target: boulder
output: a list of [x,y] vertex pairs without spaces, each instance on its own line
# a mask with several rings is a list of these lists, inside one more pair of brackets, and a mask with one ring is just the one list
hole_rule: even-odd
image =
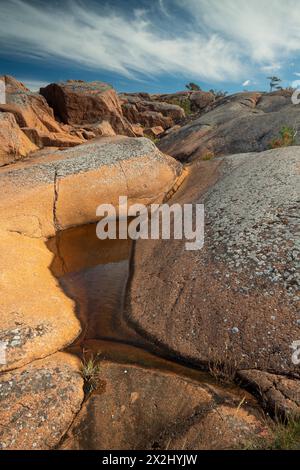
[[19,232],[32,237],[49,237],[54,235],[57,230],[62,230],[69,227],[97,221],[96,209],[100,203],[111,203],[118,207],[119,195],[128,196],[129,205],[137,202],[148,204],[162,201],[176,183],[182,172],[182,165],[172,158],[162,154],[150,140],[143,138],[114,137],[116,138],[104,138],[66,150],[46,153],[28,162],[5,168],[0,174],[1,185],[3,192],[0,204],[0,220],[2,229]]
[[266,431],[266,427],[256,414],[254,401],[248,396],[240,393],[235,389],[227,390],[208,382],[199,382],[164,371],[123,364],[118,364],[102,360],[100,367],[100,378],[98,388],[90,398],[86,401],[60,446],[61,449],[84,450],[121,450],[198,449],[225,449],[243,446],[251,438],[259,439]]
[[151,138],[155,138],[154,139],[158,137],[162,134],[164,133],[164,129],[160,126],[155,126],[157,127],[145,128],[144,131],[144,135]]
[[39,148],[33,143],[32,139],[29,139],[26,134],[20,128],[17,123],[13,114],[6,112],[0,112],[0,167],[16,161],[25,157]]
[[138,240],[135,246],[130,287],[128,291],[125,311],[128,321],[142,334],[153,342],[167,348],[170,353],[196,364],[224,363],[237,370],[258,369],[298,377],[299,369],[292,361],[292,344],[300,338],[299,303],[299,277],[298,268],[300,248],[297,232],[299,208],[299,180],[300,146],[258,153],[236,155],[207,162],[198,161],[189,168],[190,174],[172,201],[182,204],[205,202],[205,238],[204,249],[197,251],[185,251],[185,240]]
[[[41,148],[46,146],[63,147],[69,147],[77,145],[85,141],[83,138],[79,138],[66,133],[55,119],[52,110],[47,104],[46,100],[41,95],[32,92],[21,83],[8,76],[3,76],[0,80],[4,80],[6,85],[6,104],[0,104],[0,111],[12,113],[20,129],[24,132],[35,148]],[[11,136],[12,141],[17,138],[18,133],[15,130],[16,134]]]
[[215,97],[212,92],[196,91],[192,92],[189,98],[191,103],[191,110],[195,112],[202,111],[215,101]]
[[[117,135],[116,134],[116,133],[112,126],[109,122],[104,120],[99,124],[97,124],[91,127],[91,129],[96,133],[94,134],[98,135],[105,137],[109,137]],[[136,131],[134,128],[134,133],[136,136]]]
[[156,127],[158,126],[167,129],[173,126],[185,117],[185,112],[180,106],[164,102],[161,102],[151,99],[150,95],[142,94],[121,94],[120,96],[122,103],[123,112],[127,119],[133,124],[139,124],[147,128]]
[[69,80],[66,82],[54,83],[40,89],[40,92],[54,111],[55,115],[61,122],[72,125],[96,124],[100,124],[104,121],[109,123],[114,131],[118,134],[131,136],[135,135],[131,126],[128,121],[124,118],[120,102],[118,96],[115,91],[110,85],[100,82],[92,82],[90,83],[79,80]]
[[152,142],[144,138],[138,139],[121,137],[103,139],[68,150],[44,154],[30,161],[3,168],[0,174],[2,193],[0,208],[1,232],[1,276],[0,280],[2,295],[0,302],[0,340],[7,343],[7,362],[0,367],[4,370],[21,366],[35,359],[51,354],[73,342],[80,332],[81,328],[73,301],[64,295],[49,269],[54,255],[47,249],[44,239],[55,235],[57,231],[71,227],[97,221],[96,210],[99,204],[108,203],[118,206],[120,195],[128,196],[128,204],[141,203],[161,202],[182,177],[182,166],[175,160],[162,154]]
[[193,119],[175,132],[161,139],[158,147],[163,151],[182,161],[193,160],[197,158],[205,158],[209,153],[218,156],[251,152],[259,152],[267,150],[272,144],[273,140],[280,137],[281,130],[285,127],[290,128],[295,136],[295,143],[299,142],[299,132],[300,126],[299,115],[299,107],[291,104],[291,94],[281,93],[272,94],[252,93],[241,93],[217,100],[210,111],[202,113],[200,117]]
[[[0,301],[0,341],[6,345],[6,354],[5,363],[0,365],[0,372],[22,366],[36,359],[42,358],[59,350],[73,342],[82,330],[75,309],[75,303],[63,293],[58,282],[53,276],[49,268],[54,255],[47,249],[44,240],[22,235],[20,233],[1,230],[0,245],[1,256],[0,263],[1,278],[0,283],[1,296]],[[34,216],[32,216],[32,231],[36,223]]]
[[152,99],[159,102],[163,102],[179,106],[184,110],[186,115],[194,113],[198,113],[204,110],[210,106],[216,99],[213,93],[199,90],[201,91],[187,91],[177,92],[172,94],[152,95]]
[[144,130],[142,126],[138,124],[132,124],[133,129],[136,136],[139,137],[143,137],[144,135]]
[[49,450],[57,446],[80,409],[83,399],[83,380],[80,373],[80,362],[74,357],[65,353],[58,353],[14,371],[0,375],[0,418],[1,422],[0,431],[0,450]]

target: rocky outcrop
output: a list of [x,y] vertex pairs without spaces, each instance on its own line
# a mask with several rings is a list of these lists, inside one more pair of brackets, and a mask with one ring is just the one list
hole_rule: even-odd
[[191,93],[189,97],[191,104],[191,110],[195,112],[203,111],[204,110],[215,101],[215,97],[213,93],[209,92],[200,91],[196,91]]
[[49,450],[58,445],[65,432],[69,427],[80,408],[83,400],[83,382],[80,372],[80,363],[75,357],[64,353],[58,353],[48,358],[37,361],[27,366],[0,376],[0,450]]
[[260,152],[268,149],[273,139],[280,137],[280,132],[285,126],[294,130],[295,142],[299,142],[300,117],[299,108],[291,103],[291,93],[285,92],[278,92],[273,94],[251,93],[241,93],[217,100],[210,111],[202,113],[199,118],[194,119],[176,131],[162,139],[159,144],[159,148],[163,151],[182,161],[193,160],[197,158],[206,158],[208,154],[216,156],[250,152]]
[[144,132],[145,137],[147,136],[153,139],[155,139],[157,138],[164,133],[164,129],[160,126],[155,126],[157,127],[145,128],[143,132]]
[[[0,263],[1,276],[0,283],[0,289],[2,293],[0,301],[0,341],[6,345],[6,357],[5,364],[0,364],[0,371],[16,368],[35,360],[56,352],[74,341],[81,331],[81,327],[75,311],[75,303],[63,293],[57,281],[52,275],[49,269],[53,256],[46,246],[44,240],[33,238],[14,232],[1,230],[0,245],[1,256]],[[34,228],[36,221],[35,216],[28,216],[31,220]]]
[[169,191],[178,185],[182,178],[182,165],[175,160],[162,154],[152,142],[144,138],[105,138],[64,151],[44,152],[32,159],[2,168],[0,174],[2,194],[0,206],[1,233],[0,288],[1,292],[0,309],[1,373],[0,382],[1,421],[0,432],[0,448],[11,449],[48,449],[57,446],[79,410],[83,399],[83,382],[80,374],[78,361],[68,355],[57,352],[74,342],[82,330],[76,303],[64,292],[51,271],[53,256],[47,239],[61,230],[97,220],[96,209],[100,203],[118,204],[120,195],[128,196],[128,204],[139,202],[146,204],[162,202]]
[[[0,113],[3,121],[3,113],[9,113],[13,114],[18,127],[11,124],[11,133],[8,142],[11,148],[10,153],[6,152],[8,159],[12,162],[25,156],[37,149],[49,146],[56,147],[71,147],[81,143],[85,140],[77,136],[73,136],[63,130],[59,123],[55,119],[52,111],[45,100],[42,96],[27,89],[23,84],[8,76],[3,76],[0,80],[4,81],[6,86],[6,104],[0,104]],[[21,139],[21,144],[16,148],[15,142]],[[31,142],[31,146],[27,145],[28,140]]]
[[62,122],[66,124],[84,127],[86,125],[93,125],[94,130],[97,131],[98,126],[105,122],[109,123],[115,132],[120,135],[135,136],[134,132],[128,121],[124,118],[120,102],[118,96],[115,91],[110,85],[100,82],[92,82],[90,83],[79,80],[68,80],[70,81],[55,84],[51,84],[44,88],[40,88],[40,92],[54,111],[56,117]]
[[49,237],[54,235],[57,230],[62,230],[69,227],[97,221],[96,209],[100,203],[111,203],[117,207],[120,195],[128,196],[128,205],[137,202],[146,204],[161,202],[176,183],[182,172],[181,164],[172,158],[162,154],[152,142],[144,138],[135,138],[118,137],[114,138],[104,138],[67,150],[45,154],[27,163],[7,167],[0,173],[0,178],[3,194],[0,204],[0,213],[1,229],[14,231],[33,237]]
[[198,113],[204,110],[216,100],[216,98],[212,92],[198,91],[187,91],[179,92],[171,94],[166,94],[152,95],[152,99],[163,102],[180,106],[185,110],[186,114],[194,113]]
[[[133,450],[146,449],[152,450],[165,449],[225,449],[242,446],[252,438],[260,439],[266,432],[266,428],[255,412],[255,403],[249,396],[241,395],[235,388],[227,391],[216,385],[205,381],[200,383],[177,375],[153,369],[120,364],[104,361],[101,365],[101,374],[98,389],[86,402],[61,445],[62,449],[100,450],[129,449]],[[242,399],[245,406],[241,406]]]
[[17,123],[13,114],[6,112],[0,112],[0,167],[16,161],[25,157],[32,152],[37,151],[37,146],[32,142],[20,128]]
[[145,128],[160,127],[167,129],[173,126],[185,117],[185,112],[180,106],[164,102],[161,102],[151,99],[150,95],[144,94],[121,94],[120,96],[122,104],[122,109],[125,117],[133,124],[139,124]]
[[299,376],[298,367],[293,364],[291,344],[299,339],[299,276],[297,269],[299,258],[299,243],[297,235],[299,201],[298,197],[300,150],[298,146],[255,154],[236,155],[210,162],[197,162],[190,170],[190,176],[174,200],[181,203],[204,202],[206,222],[204,248],[199,251],[186,251],[184,241],[138,241],[135,248],[134,271],[128,296],[126,312],[129,319],[138,330],[157,344],[164,345],[173,354],[199,364],[214,362],[228,364],[238,369],[259,369],[278,374],[284,373],[295,377]]
[[247,370],[245,371],[239,371],[238,376],[239,379],[245,387],[258,396],[265,408],[273,413],[277,418],[289,416],[294,417],[300,414],[300,381],[283,376],[277,375],[262,371],[256,370]]
[[[2,195],[0,206],[1,234],[1,272],[4,273],[0,280],[2,296],[0,302],[0,340],[7,343],[7,363],[1,366],[2,370],[18,367],[38,358],[51,354],[71,343],[80,333],[80,324],[76,314],[74,302],[63,294],[48,268],[52,260],[52,255],[44,243],[44,239],[53,236],[58,231],[69,227],[97,221],[96,210],[100,203],[111,203],[117,207],[120,195],[128,196],[128,204],[141,203],[161,202],[181,176],[182,166],[173,159],[160,153],[153,143],[146,139],[119,138],[103,139],[68,150],[42,156],[31,161],[2,169],[0,176]],[[41,298],[43,302],[41,312]]]

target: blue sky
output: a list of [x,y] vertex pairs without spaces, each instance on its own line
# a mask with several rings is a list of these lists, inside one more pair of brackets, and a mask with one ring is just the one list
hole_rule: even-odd
[[48,83],[69,79],[98,80],[110,82],[118,91],[172,92],[184,89],[186,82],[195,81],[204,89],[222,89],[231,92],[244,90],[264,90],[268,88],[267,76],[275,74],[283,79],[283,85],[300,85],[300,15],[299,0],[97,0],[45,1],[41,0],[0,0],[0,74],[12,74],[34,90]]

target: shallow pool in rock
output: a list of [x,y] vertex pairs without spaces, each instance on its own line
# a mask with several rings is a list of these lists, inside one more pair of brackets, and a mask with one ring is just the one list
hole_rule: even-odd
[[135,342],[136,334],[125,325],[122,320],[123,305],[129,272],[130,256],[132,244],[131,240],[98,240],[96,233],[96,224],[89,224],[60,232],[53,238],[48,241],[48,247],[54,254],[54,258],[50,268],[53,274],[59,281],[61,287],[66,294],[75,301],[77,314],[82,324],[82,333],[75,344],[88,340],[110,340],[120,342]]
[[96,224],[90,224],[70,229],[57,233],[56,237],[48,240],[47,245],[54,255],[50,268],[66,295],[75,301],[77,315],[82,325],[82,333],[68,350],[80,354],[83,350],[92,351],[95,355],[100,352],[102,358],[124,363],[138,364],[149,368],[164,369],[201,380],[204,374],[207,381],[210,376],[205,372],[182,365],[180,359],[173,357],[134,330],[127,322],[123,315],[126,290],[130,272],[130,260],[133,241],[129,240],[99,240],[96,235]]
[[[260,421],[255,418],[257,404],[249,394],[233,384],[221,385],[208,373],[181,363],[179,358],[173,357],[146,338],[142,337],[127,324],[123,315],[126,290],[130,273],[130,262],[133,246],[131,240],[99,240],[96,235],[96,223],[62,231],[46,243],[54,255],[50,268],[66,295],[75,301],[76,311],[82,325],[82,334],[67,351],[85,357],[85,352],[101,362],[97,385],[87,392],[85,401],[81,410],[61,442],[59,448],[84,449],[98,449],[169,448],[170,442],[185,441],[187,433],[195,433],[196,441],[192,445],[209,448],[210,444],[206,438],[207,421],[211,413],[222,412],[220,404],[226,405],[224,418],[225,422],[224,434],[231,432],[231,419],[235,417],[241,403],[245,403],[246,409],[235,425],[249,433],[260,431]],[[215,428],[213,414],[211,428]],[[249,419],[253,420],[253,425],[247,424]],[[231,416],[227,421],[226,412]]]

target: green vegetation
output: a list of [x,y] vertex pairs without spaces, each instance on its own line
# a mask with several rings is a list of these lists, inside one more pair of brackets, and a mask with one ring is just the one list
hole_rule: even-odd
[[203,162],[204,161],[208,161],[214,158],[215,156],[213,152],[209,151],[202,157]]
[[144,138],[145,137],[149,139],[154,143],[156,144],[158,143],[160,139],[158,137],[154,137],[153,135],[148,134],[144,134]]
[[300,450],[300,416],[297,417],[290,417],[286,423],[284,423],[277,418],[273,423],[274,424],[269,424],[270,432],[270,437],[260,438],[247,444],[245,448],[247,450]]
[[81,368],[81,374],[84,380],[84,385],[85,393],[89,394],[96,389],[99,382],[100,368],[99,360],[100,354],[98,354],[95,356],[92,355],[87,358],[85,357],[85,353],[83,353],[83,356]]
[[168,99],[167,103],[172,104],[179,106],[185,111],[185,115],[187,116],[192,114],[191,105],[190,99],[188,97],[184,98],[177,98],[173,97],[173,98]]
[[280,131],[278,137],[273,139],[269,144],[269,149],[273,149],[278,148],[291,146],[295,144],[296,131],[292,128],[287,126],[284,126]]
[[176,104],[177,104],[182,107],[185,112],[186,116],[192,114],[191,105],[191,103],[189,99],[187,98],[180,101],[179,99],[177,103],[173,103]]

